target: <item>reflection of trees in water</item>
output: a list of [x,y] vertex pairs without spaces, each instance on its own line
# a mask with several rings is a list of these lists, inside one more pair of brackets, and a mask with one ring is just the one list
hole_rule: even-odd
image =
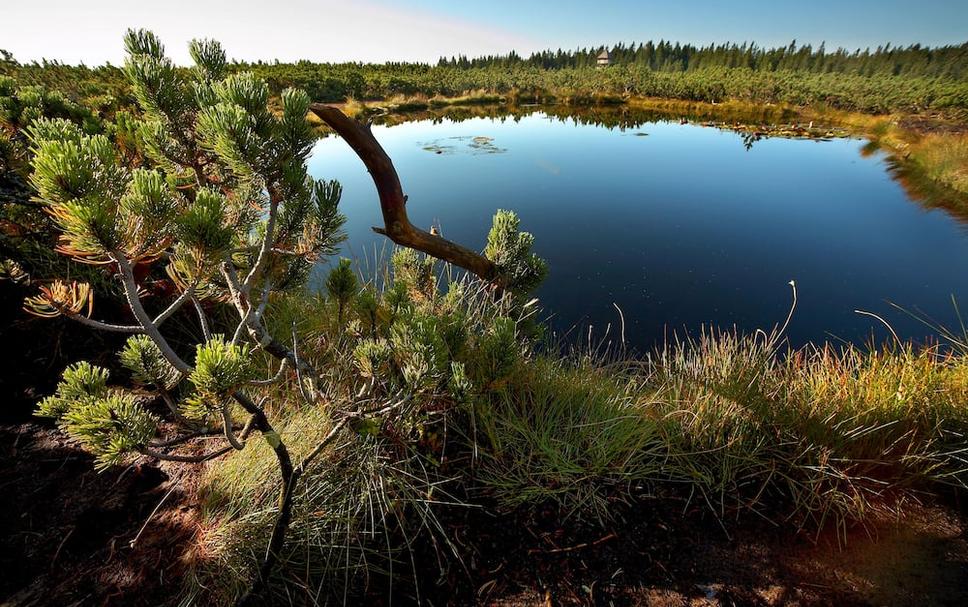
[[[888,171],[892,178],[902,186],[908,196],[922,207],[931,210],[936,209],[944,211],[958,222],[962,231],[968,234],[968,196],[941,185],[926,175],[914,164],[889,155],[886,159]],[[879,148],[874,144],[869,142],[862,150],[861,154],[867,156],[876,152]]]
[[755,131],[749,132],[741,132],[740,134],[742,138],[745,149],[748,151],[752,148],[754,143],[760,141],[764,136],[763,132]]
[[[418,120],[431,120],[435,125],[448,121],[457,123],[480,118],[518,122],[523,118],[538,114],[546,116],[549,120],[586,126],[596,126],[618,131],[637,130],[649,123],[664,122],[686,122],[733,131],[738,134],[745,149],[750,150],[755,143],[770,137],[803,137],[806,131],[802,126],[774,128],[765,125],[781,121],[794,122],[796,117],[788,112],[765,109],[710,111],[691,111],[678,108],[663,110],[637,108],[624,105],[573,106],[569,105],[498,105],[450,106],[403,114],[389,114],[373,117],[375,123],[390,126]],[[894,157],[887,157],[888,173],[903,187],[910,198],[924,208],[945,210],[968,232],[968,196],[953,191],[933,181],[911,163]],[[861,155],[868,156],[876,153],[880,150],[876,144],[869,142],[861,148]]]

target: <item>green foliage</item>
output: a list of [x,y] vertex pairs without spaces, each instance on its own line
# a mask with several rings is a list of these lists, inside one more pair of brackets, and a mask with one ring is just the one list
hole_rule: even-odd
[[[442,58],[435,66],[407,63],[372,64],[346,63],[227,63],[219,70],[224,57],[212,41],[194,41],[191,50],[198,78],[216,82],[229,72],[251,72],[268,83],[271,96],[282,96],[287,87],[303,89],[314,101],[337,102],[354,99],[389,99],[395,96],[424,96],[423,106],[434,103],[434,96],[557,101],[586,101],[636,95],[703,101],[717,101],[730,98],[766,103],[806,104],[869,112],[920,111],[925,109],[968,108],[968,90],[965,45],[892,47],[853,50],[791,45],[765,49],[754,44],[720,44],[703,47],[662,41],[610,46],[611,64],[607,69],[595,69],[595,58],[602,47],[537,52],[526,58],[513,53],[505,56]],[[146,88],[146,80],[134,66],[125,65],[124,70],[111,66],[89,67],[46,62],[38,64],[12,64],[0,66],[0,70],[19,80],[63,92],[66,97],[93,104],[98,99],[106,99],[108,108]],[[126,42],[131,56],[147,58],[163,66],[163,46],[148,32],[132,32]],[[167,66],[165,79],[179,106],[194,96],[203,107],[213,103],[205,94],[190,91]]]
[[487,329],[478,344],[478,351],[473,361],[473,375],[479,385],[494,388],[500,387],[500,382],[509,376],[519,359],[520,353],[520,347],[516,323],[511,319],[504,317],[498,317]]
[[195,364],[189,378],[199,395],[212,405],[220,405],[235,390],[254,377],[254,368],[250,346],[229,343],[222,335],[217,335],[204,344],[197,345]]
[[308,178],[305,189],[296,188],[292,195],[286,199],[280,208],[278,220],[279,240],[280,244],[304,257],[307,262],[314,262],[323,257],[331,256],[337,252],[339,244],[345,240],[345,235],[340,231],[346,219],[337,209],[342,193],[342,188],[338,182],[322,180],[314,181]]
[[97,467],[102,469],[121,463],[127,454],[147,444],[156,432],[158,419],[136,402],[134,395],[122,393],[112,393],[103,398],[95,399],[71,408],[63,414],[61,426],[66,433],[97,457]]
[[[37,189],[39,197],[49,205],[56,223],[63,232],[63,250],[78,259],[92,261],[105,261],[111,252],[128,245],[137,248],[141,245],[132,242],[133,235],[124,233],[118,221],[119,201],[124,194],[127,178],[126,171],[118,165],[115,149],[104,135],[81,135],[76,127],[63,120],[53,122],[41,121],[30,132],[33,144],[33,172],[30,177],[31,184]],[[47,139],[48,135],[60,138]]]
[[79,404],[103,398],[107,395],[107,381],[110,373],[106,369],[92,365],[84,360],[67,367],[63,372],[62,381],[58,383],[56,393],[40,401],[36,412],[37,416],[61,419],[67,411]]
[[378,324],[379,302],[376,294],[371,288],[364,288],[357,296],[354,305],[358,315],[367,325],[371,334],[375,334],[378,328]]
[[341,323],[344,316],[344,311],[347,305],[356,294],[359,288],[357,277],[352,269],[352,265],[349,259],[341,258],[338,263],[330,272],[326,281],[326,288],[331,298],[337,302],[338,308],[338,316]]
[[154,34],[146,30],[127,30],[124,39],[127,56],[124,66],[124,71],[130,84],[132,92],[139,105],[149,116],[167,121],[178,127],[183,126],[182,114],[192,106],[182,78],[173,64],[164,54],[164,47]]
[[525,295],[536,289],[544,279],[547,273],[547,264],[532,252],[534,237],[530,233],[518,231],[520,222],[516,214],[510,211],[498,210],[494,217],[484,253],[496,265],[499,278],[503,280],[508,290],[519,295]]
[[367,339],[359,343],[353,351],[353,357],[362,377],[372,379],[380,379],[384,380],[389,376],[392,351],[387,340],[382,339]]
[[396,249],[392,257],[392,264],[394,272],[394,282],[407,290],[410,300],[420,304],[430,304],[437,296],[437,280],[434,272],[436,262],[434,258],[420,253],[412,249],[400,247]]
[[139,384],[145,385],[166,391],[181,375],[163,356],[157,345],[148,337],[144,335],[136,335],[129,338],[119,355],[121,364],[131,372],[133,381]]
[[717,67],[736,68],[743,67],[762,72],[798,70],[808,73],[839,73],[843,74],[925,76],[957,79],[968,73],[968,61],[964,58],[968,43],[931,48],[917,44],[904,48],[890,45],[880,46],[873,52],[869,49],[851,51],[841,47],[830,53],[822,43],[816,50],[809,44],[797,46],[795,39],[790,45],[770,48],[747,43],[740,45],[733,43],[711,44],[705,47],[662,41],[657,43],[650,41],[643,43],[620,43],[609,48],[603,47],[584,48],[571,51],[537,51],[525,60],[513,52],[504,56],[492,56],[469,59],[465,57],[447,59],[442,57],[437,66],[473,68],[529,66],[551,69],[596,67],[599,52],[608,50],[610,67],[635,65],[663,72],[678,72]]
[[97,117],[90,109],[72,101],[59,91],[38,85],[26,86],[18,86],[16,80],[8,76],[0,75],[0,126],[6,126],[14,130],[21,130],[31,126],[37,120],[43,118],[63,118],[81,126],[86,133],[92,134],[101,130]]
[[612,520],[618,513],[617,500],[629,499],[623,487],[631,483],[647,484],[665,476],[665,451],[655,424],[636,404],[634,392],[624,389],[621,382],[594,368],[576,368],[558,360],[540,358],[514,369],[514,375],[506,389],[477,404],[476,416],[481,432],[491,442],[484,467],[484,484],[494,491],[503,507],[533,509],[551,504],[559,508],[563,517],[599,521]]
[[234,230],[227,220],[227,206],[225,198],[222,194],[212,189],[205,188],[198,191],[194,201],[176,220],[175,233],[178,239],[176,251],[180,259],[189,260],[200,276],[224,258],[233,241]]
[[390,321],[391,323],[402,314],[409,312],[412,302],[406,283],[399,281],[395,281],[390,289],[388,289],[384,295],[384,301],[390,313]]
[[217,40],[205,39],[201,40],[192,40],[189,45],[189,52],[202,80],[217,81],[224,78],[227,64],[225,51]]
[[108,370],[81,361],[66,369],[54,395],[46,398],[38,405],[37,415],[56,419],[63,430],[97,458],[97,467],[102,469],[120,463],[126,454],[143,446],[154,436],[158,420],[138,403],[132,395],[109,390],[107,386]]
[[397,321],[391,328],[389,341],[405,386],[410,391],[417,392],[435,388],[446,378],[449,371],[449,350],[444,334],[444,321],[436,317],[420,313],[413,313]]
[[[127,191],[120,201],[120,220],[126,225],[125,230],[128,240],[132,243],[129,249],[130,256],[136,259],[145,256],[151,256],[168,245],[168,240],[172,233],[174,219],[183,206],[183,202],[170,187],[161,173],[155,170],[137,169],[132,172]],[[181,217],[183,221],[192,211]]]

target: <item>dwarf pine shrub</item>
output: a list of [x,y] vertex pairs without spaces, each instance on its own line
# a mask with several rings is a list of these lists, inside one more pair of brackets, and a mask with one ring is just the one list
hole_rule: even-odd
[[[319,341],[309,349],[296,330],[307,321],[305,309],[282,314],[277,301],[304,289],[312,266],[337,251],[343,237],[339,183],[311,178],[306,163],[316,137],[307,119],[311,98],[299,89],[287,89],[271,100],[268,84],[250,72],[230,72],[224,51],[216,41],[195,39],[190,45],[193,69],[177,69],[151,31],[131,30],[125,36],[125,73],[140,112],[123,115],[115,138],[67,119],[29,110],[49,102],[38,91],[18,89],[14,100],[7,80],[0,82],[3,111],[24,123],[32,157],[29,181],[60,234],[57,251],[75,261],[104,268],[106,279],[122,292],[128,313],[117,319],[93,319],[97,291],[91,283],[54,275],[24,305],[37,316],[66,318],[92,328],[131,336],[118,354],[132,384],[109,384],[108,372],[84,362],[69,366],[55,394],[39,403],[37,414],[54,418],[65,433],[95,456],[100,469],[143,457],[196,464],[247,449],[252,437],[260,435],[275,464],[241,472],[244,483],[257,478],[263,491],[271,486],[272,504],[255,517],[266,525],[247,537],[264,540],[240,569],[243,580],[225,600],[248,606],[264,598],[277,562],[286,554],[285,540],[303,476],[320,482],[303,490],[325,501],[327,491],[340,489],[310,474],[314,460],[335,441],[363,428],[371,444],[386,431],[400,440],[420,436],[430,410],[454,401],[448,390],[451,385],[466,393],[473,389],[458,360],[469,334],[460,311],[462,297],[451,295],[438,316],[434,260],[412,252],[397,252],[399,283],[383,297],[359,285],[350,260],[340,259],[326,281],[329,302],[315,297]],[[488,245],[488,254],[518,275],[527,247],[515,235],[516,219],[500,214],[502,241]],[[273,424],[277,415],[287,428],[292,420],[287,408],[311,410],[318,426],[310,438],[290,436]],[[185,445],[204,435],[222,437],[218,448],[184,451]],[[513,296],[536,282],[506,281]],[[160,292],[145,288],[148,283],[166,285]],[[338,396],[340,409],[325,407]],[[259,475],[270,469],[274,482]],[[365,466],[356,478],[366,483]]]

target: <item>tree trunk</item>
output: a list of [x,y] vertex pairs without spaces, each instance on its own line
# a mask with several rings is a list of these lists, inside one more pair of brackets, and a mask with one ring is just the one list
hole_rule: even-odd
[[294,468],[290,455],[286,446],[270,424],[263,411],[244,394],[236,391],[232,396],[244,409],[254,417],[254,427],[266,437],[277,458],[281,480],[281,484],[278,502],[279,511],[273,526],[265,557],[261,563],[252,586],[236,603],[236,607],[249,607],[265,604],[269,578],[279,558],[291,520],[292,510],[295,488],[300,476]]
[[397,244],[415,249],[462,268],[489,282],[496,278],[496,269],[494,263],[481,254],[416,227],[410,223],[406,211],[407,198],[403,193],[399,178],[389,157],[373,135],[369,127],[345,115],[338,108],[314,102],[309,108],[348,143],[366,166],[378,191],[384,222],[384,228],[373,227],[374,231],[386,235]]

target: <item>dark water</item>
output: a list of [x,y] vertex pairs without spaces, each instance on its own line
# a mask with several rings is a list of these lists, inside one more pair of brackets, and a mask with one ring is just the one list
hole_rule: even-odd
[[[537,113],[516,120],[483,118],[461,121],[419,121],[372,129],[393,160],[409,199],[408,210],[413,223],[426,227],[439,222],[445,237],[481,249],[495,208],[516,210],[525,229],[535,234],[537,252],[548,260],[552,272],[539,294],[556,330],[587,334],[589,323],[599,338],[611,322],[611,335],[617,337],[620,318],[613,302],[625,312],[627,340],[639,348],[651,347],[673,331],[697,331],[704,323],[751,332],[783,321],[791,301],[790,281],[795,279],[800,302],[788,332],[793,343],[845,340],[860,343],[890,336],[877,321],[854,313],[859,308],[883,315],[902,338],[924,339],[932,330],[892,308],[887,302],[922,311],[949,325],[957,324],[951,295],[968,304],[968,234],[964,225],[943,210],[930,210],[909,198],[880,154],[864,156],[862,140],[805,141],[773,138],[757,142],[748,150],[739,134],[713,128],[658,121],[624,129],[565,121]],[[369,228],[382,223],[374,187],[361,163],[340,139],[321,139],[310,162],[314,176],[339,179],[344,186],[343,211],[348,217],[346,256],[371,260],[387,243]]]

